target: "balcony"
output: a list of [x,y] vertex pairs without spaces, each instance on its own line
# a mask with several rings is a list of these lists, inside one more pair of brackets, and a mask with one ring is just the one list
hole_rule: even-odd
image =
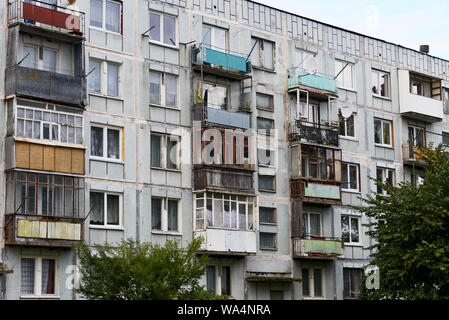
[[194,232],[195,237],[203,236],[204,241],[200,251],[209,254],[230,255],[243,255],[256,254],[257,250],[256,243],[256,232],[254,231],[235,230],[213,229],[207,229]]
[[12,26],[16,24],[22,24],[47,31],[54,31],[68,35],[82,37],[85,31],[85,14],[79,11],[73,10],[68,7],[64,7],[48,4],[44,1],[26,0],[10,0],[8,6],[8,26]]
[[293,238],[293,258],[314,259],[335,259],[339,256],[343,254],[343,243],[340,239],[326,238],[317,238],[309,239]]
[[408,143],[402,145],[403,159],[404,164],[426,166],[426,161],[420,156],[422,152],[418,149],[419,148]]
[[443,104],[441,90],[441,79],[428,78],[428,85],[432,87],[427,90],[430,90],[429,96],[424,96],[411,93],[410,86],[410,72],[407,70],[398,70],[399,80],[399,92],[400,112],[401,114],[411,118],[430,123],[441,122],[443,119]]
[[83,219],[77,218],[46,216],[42,216],[23,214],[5,214],[5,244],[10,245],[44,246],[59,247],[71,247],[76,246],[79,242],[83,240],[83,227],[84,223]]
[[341,184],[340,182],[300,178],[298,179],[291,179],[290,182],[291,197],[300,199],[304,202],[311,203],[335,205],[341,205]]
[[238,80],[243,80],[251,77],[252,68],[251,66],[250,57],[237,53],[231,54],[228,50],[226,53],[223,49],[213,48],[209,46],[201,45],[200,46],[194,45],[191,50],[193,69],[202,70],[208,73],[214,74]]
[[20,66],[12,66],[5,69],[6,82],[5,89],[6,96],[13,95],[30,98],[36,98],[45,101],[73,106],[83,107],[87,105],[86,88],[86,79],[80,76],[75,76],[36,69]]
[[338,122],[330,126],[322,124],[313,124],[306,121],[298,120],[289,123],[289,133],[290,141],[303,141],[325,145],[330,146],[339,147],[339,133]]
[[193,105],[194,121],[201,121],[202,125],[209,124],[207,123],[223,126],[225,127],[238,128],[245,130],[251,129],[251,117],[249,114],[238,112],[232,112],[225,110],[217,109],[210,107],[206,106],[202,103]]
[[321,92],[328,93],[337,94],[337,89],[336,80],[325,76],[309,74],[304,72],[301,72],[299,77],[294,76],[288,78],[288,86],[289,90],[294,89],[298,87],[305,87],[315,89]]
[[195,190],[205,190],[226,191],[230,191],[248,194],[254,194],[253,174],[253,170],[249,169],[230,167],[215,165],[197,165],[194,169],[194,186]]

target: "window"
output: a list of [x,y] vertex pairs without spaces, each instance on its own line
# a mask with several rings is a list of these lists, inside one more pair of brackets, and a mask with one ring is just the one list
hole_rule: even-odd
[[165,231],[174,232],[178,232],[179,228],[178,224],[179,216],[178,212],[179,210],[179,200],[166,198],[157,198],[153,197],[151,200],[152,229],[153,230]]
[[348,137],[355,138],[355,115],[353,114],[348,118],[346,119],[342,116],[340,111],[339,116],[339,135],[343,137]]
[[428,78],[422,77],[414,74],[410,74],[410,93],[430,98],[432,97],[432,80]]
[[349,244],[353,243],[357,243],[356,244],[360,242],[359,231],[359,217],[341,216],[341,223],[342,241]]
[[157,168],[170,169],[176,170],[179,169],[179,151],[180,153],[179,146],[180,137],[169,135],[151,134],[151,167]]
[[375,143],[379,145],[385,146],[389,146],[389,147],[393,146],[392,131],[392,121],[387,120],[375,119],[374,120],[374,127]]
[[122,12],[121,3],[119,2],[108,0],[91,0],[90,15],[90,26],[102,29],[106,31],[117,33],[121,33],[122,21]]
[[257,150],[258,154],[258,165],[261,166],[275,166],[275,151],[271,150],[263,149],[259,149]]
[[[376,170],[376,179],[383,182],[384,183],[388,182],[390,185],[395,186],[395,169],[379,168],[379,166]],[[381,186],[377,186],[377,192],[378,194],[387,195],[387,193]]]
[[223,51],[227,51],[228,49],[228,31],[225,29],[219,28],[214,26],[204,25],[203,26],[202,30],[203,32],[203,44],[207,47],[217,49]]
[[338,151],[331,149],[316,147],[307,146],[303,145],[301,149],[301,163],[302,177],[307,178],[312,178],[322,180],[335,180],[335,165],[338,160],[336,158]]
[[84,179],[66,176],[30,173],[17,171],[7,173],[6,178],[7,190],[6,205],[8,213],[16,213],[33,215],[75,218],[82,218],[84,215]]
[[295,65],[292,65],[292,68],[299,68],[303,70],[305,69],[305,67],[309,60],[315,57],[315,54],[299,49],[296,49],[295,52],[295,62],[294,60]]
[[95,125],[91,127],[91,158],[99,158],[107,160],[122,161],[122,142],[123,128],[111,127],[105,126]]
[[256,93],[256,104],[257,108],[265,110],[273,111],[274,109],[273,96],[271,95],[259,93]]
[[410,126],[409,124],[408,129],[408,141],[414,146],[425,146],[426,144],[426,139],[425,132],[426,134],[426,129],[422,127]]
[[356,164],[342,163],[342,190],[345,191],[358,192],[360,191],[359,186],[359,165]]
[[373,95],[378,96],[389,98],[390,98],[390,77],[389,73],[384,72],[376,70],[372,70],[372,89]]
[[160,105],[164,106],[173,107],[177,107],[177,76],[173,75],[150,71],[150,104]]
[[276,181],[275,176],[271,176],[261,175],[259,174],[258,178],[259,186],[259,191],[271,192],[275,192],[276,190]]
[[93,60],[91,59],[89,62],[90,66],[89,85],[89,89],[91,93],[95,93],[102,94],[113,97],[119,97],[120,93],[120,65],[116,63],[103,61]]
[[323,278],[323,269],[302,269],[302,281],[303,297],[308,298],[324,298]]
[[176,46],[176,18],[173,16],[151,12],[150,13],[150,41],[159,42],[171,46]]
[[251,55],[251,64],[254,66],[259,67],[270,70],[274,70],[274,49],[275,45],[274,42],[269,41],[258,38],[252,37],[251,49],[254,45],[253,51]]
[[263,118],[258,117],[257,120],[257,126],[258,132],[264,134],[269,135],[271,134],[271,130],[274,129],[274,120]]
[[277,222],[276,213],[276,209],[274,208],[263,207],[259,207],[259,223],[264,224],[276,224]]
[[[25,138],[64,143],[77,144],[83,145],[83,118],[82,111],[80,111],[66,107],[55,106],[50,104],[44,104],[18,100],[16,123],[16,137],[20,137]],[[28,107],[27,105],[33,105],[40,106],[37,108]]]
[[337,60],[335,60],[335,73],[336,77],[338,74],[337,81],[337,85],[342,88],[349,89],[354,89],[354,85],[353,74],[354,65],[353,64]]
[[23,58],[25,58],[22,63],[22,66],[35,69],[53,72],[56,72],[57,68],[57,50],[48,48],[42,46],[38,46],[26,44],[24,44],[23,49]]
[[276,237],[276,233],[266,233],[260,232],[260,239],[259,237],[260,243],[260,249],[270,249],[272,250],[277,248]]
[[232,295],[231,280],[231,266],[218,266],[210,265],[206,267],[206,290],[215,295],[219,292],[223,295],[230,296]]
[[221,293],[222,295],[231,296],[231,267],[229,266],[222,266],[221,279]]
[[101,192],[91,191],[90,194],[90,203],[91,207],[90,220],[90,225],[93,226],[115,227],[119,227],[122,225],[121,220],[121,195],[117,194]]
[[206,287],[207,291],[215,295],[216,293],[216,270],[215,266],[207,266],[206,271]]
[[444,145],[448,145],[449,143],[449,133],[447,132],[443,132],[442,135],[442,142]]
[[25,296],[29,295],[34,296],[52,296],[57,295],[57,279],[56,275],[57,271],[57,261],[53,258],[32,258],[25,257],[21,259],[21,295]]
[[250,197],[233,195],[207,192],[208,193],[200,193],[196,194],[196,229],[199,230],[204,229],[208,227],[225,229],[244,230],[253,230],[254,228],[253,213],[254,199]]
[[304,213],[304,217],[305,221],[304,220],[305,226],[306,236],[309,237],[321,237],[322,235],[322,229],[321,214],[317,213]]
[[445,113],[449,113],[449,88],[443,88],[444,104],[444,109]]
[[229,100],[228,96],[229,88],[226,86],[215,83],[211,83],[203,82],[202,86],[203,88],[203,100],[205,105],[210,108],[217,109],[221,109],[225,110],[228,109],[228,100]]
[[360,291],[361,270],[359,269],[345,268],[343,269],[344,283],[344,298],[347,299],[357,299],[359,295]]

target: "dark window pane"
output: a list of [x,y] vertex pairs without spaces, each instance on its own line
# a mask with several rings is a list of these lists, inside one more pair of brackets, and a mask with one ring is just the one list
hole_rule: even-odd
[[110,225],[119,225],[119,214],[120,210],[119,205],[119,195],[112,195],[108,194],[107,197],[107,224]]
[[221,294],[224,295],[231,296],[231,278],[230,267],[228,266],[224,266],[222,267],[221,284],[222,290]]
[[34,287],[35,267],[35,259],[29,258],[22,258],[21,261],[21,293],[26,295],[26,294],[30,295],[35,293]]
[[107,134],[108,154],[108,158],[115,159],[120,159],[120,143],[119,138],[120,140],[120,132],[119,130],[111,129],[107,129]]
[[55,259],[42,259],[42,294],[55,294]]
[[302,283],[301,281],[302,286],[303,296],[308,297],[310,296],[309,277],[309,270],[307,269],[302,269]]
[[[101,157],[103,157],[103,128],[95,127],[91,127],[91,155]],[[61,134],[62,136],[62,131]]]
[[161,136],[157,135],[151,135],[151,166],[157,167],[161,167]]
[[345,216],[342,216],[341,219],[341,227],[342,237],[342,241],[346,242],[350,242],[349,224],[349,217]]
[[314,297],[321,297],[323,296],[322,289],[322,270],[318,269],[319,270],[315,269],[314,272]]
[[95,225],[104,225],[104,193],[96,192],[90,192],[90,206],[91,210],[90,217],[90,224]]
[[152,216],[152,229],[157,230],[161,230],[162,226],[161,227],[162,215],[162,199],[157,199],[153,198],[152,201],[152,210],[151,208]]
[[168,230],[171,231],[177,231],[178,229],[178,201],[176,200],[168,200]]
[[276,223],[275,216],[275,209],[273,208],[260,207],[259,210],[259,215],[260,223]]
[[206,287],[209,292],[213,294],[216,294],[216,281],[215,274],[216,274],[215,270],[215,266],[207,266],[206,277],[207,287]]

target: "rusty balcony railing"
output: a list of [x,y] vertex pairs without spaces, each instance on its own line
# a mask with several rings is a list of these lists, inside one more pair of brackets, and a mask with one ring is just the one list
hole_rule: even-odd
[[297,258],[303,258],[326,259],[334,259],[343,254],[343,243],[340,239],[336,238],[324,237],[308,237],[307,239],[297,238],[293,238],[293,256]]
[[317,143],[323,145],[329,145],[337,147],[339,146],[339,132],[338,125],[333,125],[331,126],[323,124],[317,124],[298,120],[289,123],[289,135],[296,140],[299,136],[299,141],[305,140],[309,142]]
[[202,190],[206,189],[215,190],[224,190],[249,193],[254,193],[253,174],[253,170],[248,170],[235,168],[231,168],[207,165],[197,165],[194,170],[194,186],[195,190]]
[[63,7],[41,1],[29,0],[13,0],[8,2],[8,26],[18,23],[24,23],[30,25],[39,26],[48,29],[79,36],[83,36],[85,32],[85,13],[65,7]]

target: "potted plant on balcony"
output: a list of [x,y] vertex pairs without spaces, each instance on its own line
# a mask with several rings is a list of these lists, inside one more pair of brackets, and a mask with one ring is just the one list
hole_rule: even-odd
[[203,102],[202,96],[201,93],[201,88],[199,85],[195,87],[194,92],[194,104],[199,104]]
[[244,112],[252,112],[251,107],[251,105],[249,101],[248,101],[244,104],[246,105],[240,106],[239,111]]

